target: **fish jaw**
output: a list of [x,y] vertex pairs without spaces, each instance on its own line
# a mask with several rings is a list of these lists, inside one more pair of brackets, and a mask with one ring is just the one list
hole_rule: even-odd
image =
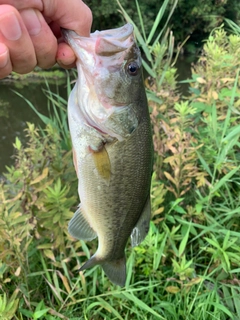
[[[135,111],[131,105],[132,97],[129,93],[132,88],[133,81],[137,84],[142,76],[140,72],[137,76],[133,77],[128,74],[128,67],[129,63],[135,63],[140,70],[141,62],[140,51],[134,40],[133,32],[133,28],[131,24],[127,24],[121,28],[103,31],[97,31],[91,34],[89,38],[79,36],[73,31],[63,30],[63,35],[65,39],[73,49],[77,57],[78,78],[77,85],[78,96],[82,97],[81,105],[76,106],[81,110],[87,123],[101,132],[119,140],[126,139],[138,126],[139,120]],[[126,90],[122,91],[123,87]]]

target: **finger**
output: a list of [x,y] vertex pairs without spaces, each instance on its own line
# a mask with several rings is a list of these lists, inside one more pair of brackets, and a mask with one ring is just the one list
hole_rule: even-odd
[[14,7],[18,10],[20,10],[30,8],[34,8],[40,11],[44,10],[43,9],[43,1],[41,0],[6,0],[0,0],[0,5],[6,4],[10,5]]
[[38,66],[45,68],[49,68],[56,63],[57,45],[57,40],[41,13],[37,10],[31,9],[25,9],[20,11],[21,16],[26,27],[33,44],[35,50],[37,61]]
[[9,55],[8,48],[2,43],[0,43],[0,79],[2,79],[9,75],[12,71],[12,67]]
[[64,43],[59,43],[58,48],[57,56],[56,58],[59,65],[63,68],[67,69],[71,68],[75,66],[76,57],[72,49],[67,44],[63,42]]
[[87,5],[83,1],[79,0],[71,0],[71,6],[68,1],[50,0],[0,0],[0,4],[8,4],[13,6],[19,10],[30,8],[36,9],[42,12],[45,17],[57,22],[60,26],[64,28],[73,30],[80,35],[85,36],[89,36],[92,22],[92,15],[91,11]]
[[42,0],[44,5],[43,15],[58,23],[60,27],[73,30],[80,35],[88,37],[90,35],[90,31],[92,22],[92,13],[88,6],[84,2],[80,0],[72,0],[70,6],[66,1],[50,0]]
[[26,28],[24,24],[18,11],[14,8],[10,6],[6,5],[0,5],[0,42],[4,44],[8,49],[13,70],[19,73],[27,73],[31,71],[35,66],[37,62],[33,45]]

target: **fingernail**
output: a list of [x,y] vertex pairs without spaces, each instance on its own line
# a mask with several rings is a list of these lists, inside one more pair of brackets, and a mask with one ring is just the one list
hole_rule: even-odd
[[29,34],[32,35],[36,35],[40,32],[42,27],[39,19],[37,14],[35,10],[31,9],[21,10],[21,15],[27,29]]
[[17,40],[21,37],[22,33],[20,25],[18,20],[15,14],[14,13],[10,13],[5,15],[1,18],[0,16],[0,29],[3,36],[7,39],[12,41]]

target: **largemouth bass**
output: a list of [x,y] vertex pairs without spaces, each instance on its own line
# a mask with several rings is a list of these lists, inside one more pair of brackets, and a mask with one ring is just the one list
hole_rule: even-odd
[[98,236],[98,248],[95,254],[79,269],[83,270],[99,264],[112,282],[121,286],[125,285],[126,275],[126,263],[124,250],[130,235],[132,246],[138,245],[145,237],[148,232],[151,215],[150,196],[150,190],[153,156],[152,138],[150,121],[146,96],[142,76],[140,51],[134,39],[132,24],[127,24],[120,28],[92,33],[89,38],[80,36],[69,30],[62,31],[65,40],[73,49],[77,57],[78,79],[70,95],[68,103],[68,117],[73,149],[73,158],[76,171],[79,180],[78,189],[81,203],[69,224],[69,233],[75,238],[85,240],[91,240]]

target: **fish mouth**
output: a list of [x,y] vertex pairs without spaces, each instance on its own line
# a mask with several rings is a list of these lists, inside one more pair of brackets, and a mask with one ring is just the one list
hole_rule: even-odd
[[134,41],[133,34],[133,28],[132,24],[128,23],[123,26],[118,28],[101,31],[96,31],[90,34],[90,37],[86,37],[78,35],[75,31],[61,28],[62,35],[65,42],[69,44],[72,48],[77,56],[77,57],[81,59],[80,51],[84,50],[90,53],[90,52],[100,56],[110,56],[120,52],[124,51],[129,48]]
[[[123,41],[127,39],[133,32],[133,28],[132,24],[128,23],[123,26],[118,28],[117,28],[100,31],[98,31],[98,30],[93,33],[91,33],[90,38],[95,38],[99,36],[101,36],[105,38],[114,38],[120,40],[118,41]],[[85,37],[77,34],[75,31],[67,29],[61,27],[61,32],[65,41],[71,45],[70,40],[71,42],[70,38],[74,35],[83,39],[86,38],[89,42],[89,37]]]

